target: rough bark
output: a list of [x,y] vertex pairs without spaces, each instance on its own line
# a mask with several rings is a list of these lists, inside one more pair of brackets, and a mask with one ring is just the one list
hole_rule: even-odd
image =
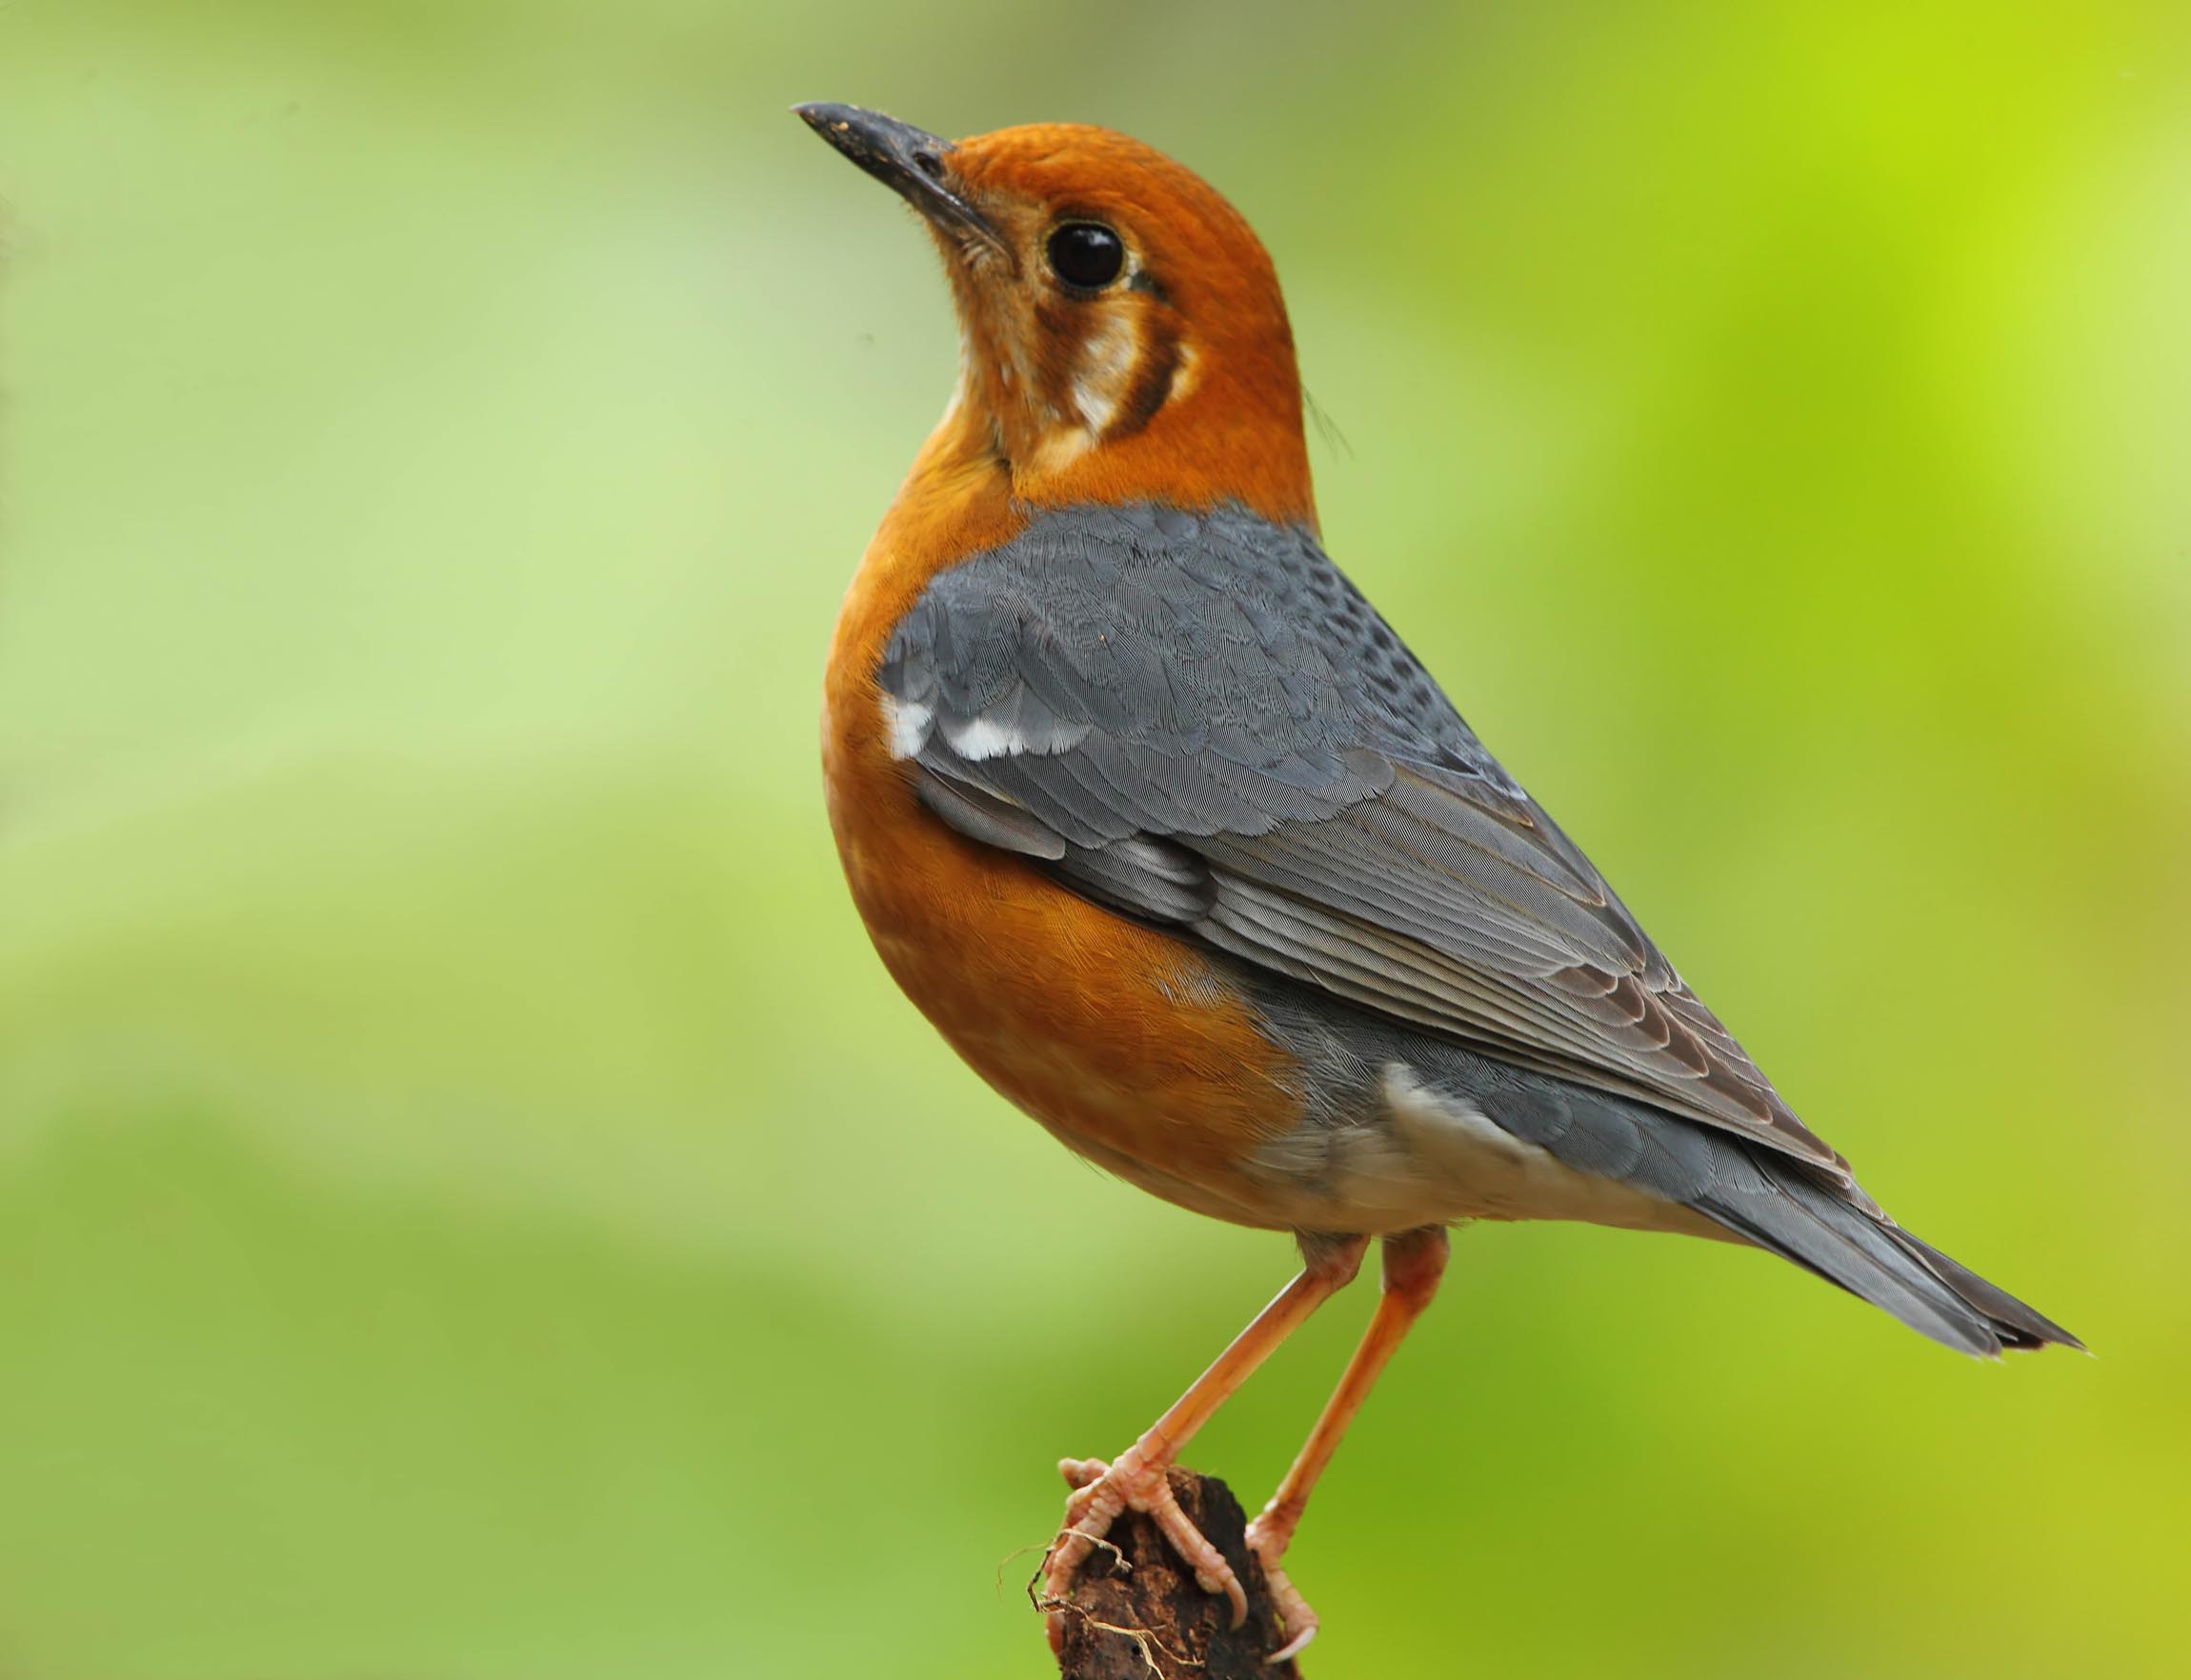
[[1187,1515],[1228,1559],[1248,1595],[1249,1614],[1241,1629],[1231,1630],[1229,1600],[1204,1592],[1150,1519],[1131,1511],[1121,1516],[1107,1535],[1116,1551],[1100,1546],[1089,1556],[1063,1619],[1059,1674],[1067,1680],[1300,1680],[1294,1662],[1266,1667],[1265,1656],[1285,1642],[1261,1569],[1244,1543],[1245,1517],[1240,1505],[1221,1481],[1175,1467],[1169,1479]]

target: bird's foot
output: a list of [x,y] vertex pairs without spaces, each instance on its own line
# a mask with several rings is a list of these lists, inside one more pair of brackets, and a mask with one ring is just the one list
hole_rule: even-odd
[[1317,1634],[1320,1620],[1279,1565],[1292,1537],[1293,1524],[1265,1511],[1248,1523],[1245,1542],[1261,1566],[1270,1595],[1279,1613],[1286,1642],[1264,1660],[1267,1665],[1282,1664],[1298,1655]]
[[1048,1610],[1054,1646],[1060,1636],[1062,1613],[1081,1567],[1120,1514],[1130,1510],[1149,1515],[1206,1592],[1224,1594],[1231,1602],[1233,1628],[1242,1626],[1248,1610],[1246,1593],[1231,1566],[1183,1511],[1168,1481],[1169,1465],[1136,1445],[1110,1463],[1097,1459],[1060,1461],[1059,1470],[1074,1491],[1068,1498],[1064,1524],[1047,1554],[1040,1574],[1039,1604]]

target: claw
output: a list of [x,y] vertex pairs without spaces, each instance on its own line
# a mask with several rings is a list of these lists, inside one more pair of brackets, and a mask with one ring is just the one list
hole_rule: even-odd
[[1289,1524],[1282,1532],[1277,1526],[1267,1522],[1267,1513],[1249,1522],[1245,1541],[1261,1565],[1269,1592],[1279,1613],[1287,1643],[1262,1660],[1267,1667],[1282,1664],[1298,1655],[1316,1636],[1320,1624],[1317,1616],[1289,1579],[1279,1561],[1291,1537]]
[[[1091,1550],[1101,1542],[1117,1516],[1129,1510],[1149,1515],[1207,1593],[1222,1593],[1230,1601],[1233,1628],[1243,1626],[1249,1610],[1245,1591],[1231,1566],[1185,1514],[1168,1482],[1168,1466],[1152,1462],[1132,1447],[1112,1464],[1096,1459],[1060,1461],[1060,1474],[1075,1490],[1068,1498],[1064,1522],[1041,1572],[1043,1602],[1061,1605],[1070,1598],[1075,1578]],[[1052,1610],[1054,1629],[1058,1611]]]
[[[1136,1442],[1115,1461],[1063,1460],[1058,1470],[1073,1490],[1067,1501],[1066,1520],[1035,1577],[1037,1606],[1048,1612],[1052,1648],[1059,1648],[1075,1576],[1093,1546],[1100,1545],[1116,1517],[1128,1509],[1149,1514],[1205,1591],[1226,1595],[1236,1630],[1248,1621],[1248,1598],[1234,1570],[1182,1510],[1167,1478],[1178,1451],[1275,1349],[1330,1295],[1354,1278],[1368,1238],[1353,1237],[1304,1244],[1304,1269]],[[1289,1618],[1286,1630],[1297,1646],[1315,1626],[1306,1606],[1292,1594],[1297,1612]],[[1319,1429],[1336,1440],[1336,1433],[1320,1421]],[[1297,1508],[1305,1488],[1289,1504]]]

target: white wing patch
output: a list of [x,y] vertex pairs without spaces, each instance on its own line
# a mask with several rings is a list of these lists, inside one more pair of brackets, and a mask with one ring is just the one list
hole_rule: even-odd
[[962,722],[945,722],[944,734],[949,747],[962,759],[971,762],[1022,754],[1047,755],[1072,750],[1092,730],[1088,724],[1060,725],[1035,736],[985,716]]
[[926,744],[934,719],[931,708],[915,702],[902,700],[885,691],[881,696],[881,708],[889,751],[894,759],[904,760],[915,756]]
[[945,737],[951,748],[960,758],[972,762],[1024,752],[1029,750],[1029,742],[1020,732],[984,718],[977,717],[967,722],[945,726]]

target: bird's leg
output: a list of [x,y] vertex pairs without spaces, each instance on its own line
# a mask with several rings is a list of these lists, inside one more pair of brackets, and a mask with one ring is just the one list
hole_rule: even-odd
[[1366,1247],[1366,1238],[1304,1242],[1304,1268],[1156,1422],[1115,1460],[1064,1460],[1058,1468],[1075,1490],[1067,1502],[1065,1522],[1042,1567],[1039,1601],[1050,1610],[1053,1642],[1061,1634],[1060,1615],[1080,1565],[1123,1510],[1136,1510],[1152,1516],[1206,1592],[1223,1592],[1231,1601],[1235,1628],[1245,1620],[1246,1596],[1231,1567],[1181,1510],[1166,1477],[1182,1448],[1282,1341],[1331,1295],[1355,1278]]
[[1269,1504],[1247,1527],[1247,1543],[1258,1557],[1284,1621],[1288,1643],[1266,1660],[1276,1664],[1297,1653],[1315,1635],[1317,1618],[1279,1566],[1314,1488],[1367,1394],[1412,1325],[1434,1298],[1448,1259],[1447,1232],[1433,1226],[1384,1238],[1380,1296],[1371,1323],[1304,1446]]

